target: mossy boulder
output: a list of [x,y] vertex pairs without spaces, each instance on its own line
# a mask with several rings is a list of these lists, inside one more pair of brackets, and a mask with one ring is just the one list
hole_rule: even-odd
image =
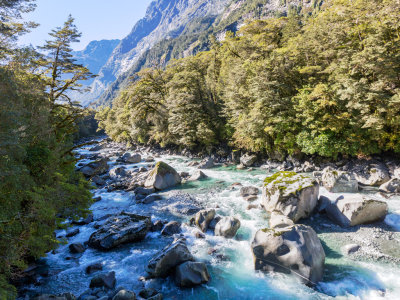
[[281,214],[296,222],[302,218],[310,216],[317,204],[319,193],[319,185],[316,179],[310,177],[305,175],[295,173],[295,172],[282,171],[264,179],[263,198],[262,202],[265,209],[268,213],[276,212]]
[[153,188],[157,190],[163,190],[177,185],[181,183],[181,177],[174,168],[163,162],[157,162],[154,168],[150,173],[147,178],[145,182],[145,187],[149,188]]
[[325,252],[317,235],[311,227],[303,225],[292,225],[294,226],[276,229],[262,229],[257,232],[251,245],[254,258],[255,269],[266,272],[277,272],[296,275],[304,283],[308,285],[313,285],[322,279],[323,275],[325,259]]

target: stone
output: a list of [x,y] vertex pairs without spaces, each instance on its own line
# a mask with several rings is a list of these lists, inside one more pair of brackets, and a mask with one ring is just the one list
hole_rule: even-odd
[[326,167],[322,173],[321,181],[323,185],[329,192],[336,193],[358,193],[358,181],[352,178],[350,174],[346,172],[336,170],[331,167]]
[[210,157],[207,158],[203,160],[198,164],[198,168],[201,169],[209,169],[214,167],[214,160]]
[[151,194],[155,193],[155,189],[153,188],[149,188],[139,187],[134,190],[135,195],[142,195],[147,196]]
[[136,296],[134,292],[123,289],[124,290],[120,290],[112,299],[113,300],[136,300]]
[[181,183],[181,178],[174,168],[163,162],[158,162],[148,176],[145,182],[145,188],[153,188],[157,190],[163,190],[168,188],[173,187]]
[[104,268],[103,267],[102,263],[98,262],[99,263],[90,264],[92,265],[87,266],[85,270],[86,274],[91,274],[95,272],[100,271]]
[[350,244],[343,246],[341,249],[341,250],[343,254],[348,256],[349,255],[353,254],[358,251],[361,247],[360,245],[354,244]]
[[294,223],[291,219],[286,216],[281,214],[281,213],[273,211],[270,215],[269,226],[271,228],[282,228],[292,226],[294,225]]
[[213,209],[204,209],[206,210],[202,210],[196,213],[195,218],[195,224],[204,232],[206,232],[210,223],[213,219],[215,216],[215,210]]
[[132,154],[128,152],[125,152],[122,157],[121,157],[116,161],[120,161],[125,163],[132,164],[140,163],[142,159],[140,154]]
[[248,167],[252,167],[257,160],[257,156],[255,155],[245,154],[240,157],[240,162],[243,166]]
[[149,157],[146,158],[145,161],[146,162],[148,163],[153,162],[155,161],[154,157],[149,156]]
[[144,289],[139,292],[139,296],[145,299],[148,299],[155,296],[159,294],[155,289],[151,288],[148,288]]
[[89,149],[90,152],[96,152],[101,150],[105,148],[106,145],[104,144],[99,144]]
[[83,253],[85,250],[85,246],[84,248],[83,244],[79,243],[72,243],[74,244],[70,244],[69,247],[70,252],[74,254]]
[[76,236],[78,233],[79,235],[80,229],[78,228],[68,228],[66,232],[66,237],[69,237],[67,238],[71,237]]
[[99,229],[90,236],[88,246],[100,250],[109,250],[125,243],[136,242],[143,240],[150,229],[152,225],[150,217],[142,216],[123,212],[121,214],[109,217]]
[[182,178],[186,178],[190,176],[191,175],[187,172],[183,171],[184,172],[180,172],[179,174],[181,177]]
[[378,200],[371,199],[366,196],[358,194],[340,196],[335,202],[331,202],[330,204],[326,209],[328,217],[341,226],[346,227],[371,223],[383,220],[387,214],[388,210],[388,206],[386,202]]
[[115,272],[113,271],[106,274],[100,274],[92,278],[90,284],[89,288],[105,288],[112,289],[114,288],[116,283]]
[[246,169],[246,166],[242,165],[244,164],[240,164],[236,166],[237,171],[238,170],[242,170]]
[[271,176],[266,178],[264,182],[263,193],[263,206],[267,212],[278,212],[283,215],[286,216],[294,222],[310,216],[317,204],[319,192],[319,185],[316,179],[305,175],[294,173],[296,172],[281,171],[283,172],[278,172]]
[[158,220],[152,224],[151,231],[153,232],[157,232],[162,230],[164,226],[164,223],[160,220]]
[[92,177],[96,175],[100,175],[107,172],[109,168],[108,164],[108,160],[107,158],[103,158],[90,163],[80,169],[81,172],[87,177]]
[[102,178],[99,176],[97,175],[91,178],[91,182],[92,182],[98,186],[104,186],[106,183],[106,181]]
[[240,194],[243,198],[247,198],[249,196],[257,196],[259,192],[259,189],[257,187],[251,186],[245,186],[240,189]]
[[222,218],[221,216],[217,215],[216,215],[209,224],[208,226],[208,230],[209,229],[214,231],[217,224]]
[[398,178],[394,178],[389,181],[383,184],[379,187],[379,189],[381,192],[390,193],[400,193],[400,179]]
[[356,180],[362,185],[371,186],[379,186],[389,181],[390,177],[389,171],[386,166],[381,163],[373,163],[363,164],[359,164],[352,170]]
[[170,221],[172,222],[168,222],[164,227],[161,232],[162,235],[168,236],[172,236],[172,235],[181,233],[181,225],[179,222],[175,221]]
[[325,252],[317,235],[311,227],[304,225],[292,225],[294,226],[276,229],[264,229],[258,230],[251,245],[254,259],[255,270],[260,270],[266,272],[279,272],[298,276],[301,281],[308,285],[315,285],[318,281],[322,280],[324,268],[325,256]]
[[171,244],[166,247],[158,253],[149,262],[147,267],[147,271],[151,277],[165,277],[169,275],[173,271],[175,267],[187,261],[193,261],[194,259],[188,248],[184,239],[177,239]]
[[197,171],[191,176],[190,177],[188,180],[191,181],[195,181],[207,178],[208,176],[203,173],[203,172],[199,170]]
[[240,221],[236,218],[232,217],[224,217],[216,224],[215,228],[214,233],[217,236],[222,236],[228,238],[233,238],[236,234],[241,225]]
[[157,194],[153,194],[146,196],[141,202],[141,203],[146,204],[150,204],[156,201],[162,200],[162,196]]
[[258,198],[258,196],[256,195],[250,195],[246,197],[243,199],[249,202],[252,202],[257,200]]
[[121,166],[120,166],[112,168],[109,172],[109,176],[114,179],[127,176],[128,174],[125,167]]
[[175,280],[176,284],[180,287],[191,287],[199,285],[206,283],[210,280],[210,276],[207,267],[204,263],[200,262],[193,262],[189,261],[182,264],[177,267],[175,273]]

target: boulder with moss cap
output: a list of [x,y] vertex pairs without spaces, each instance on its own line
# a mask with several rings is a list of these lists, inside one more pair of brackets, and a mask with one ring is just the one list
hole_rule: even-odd
[[174,168],[163,162],[158,162],[148,176],[145,182],[145,187],[150,188],[154,188],[157,190],[163,190],[175,186],[181,182],[181,178]]
[[263,195],[263,206],[267,212],[276,212],[281,214],[296,222],[302,218],[310,216],[317,204],[319,193],[319,185],[316,179],[300,174],[293,172],[281,171],[283,172],[278,172],[264,180]]

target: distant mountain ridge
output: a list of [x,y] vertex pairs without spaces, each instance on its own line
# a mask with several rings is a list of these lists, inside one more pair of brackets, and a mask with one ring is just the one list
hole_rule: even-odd
[[289,13],[310,13],[319,6],[322,0],[156,0],[151,3],[147,10],[145,17],[136,23],[129,35],[120,41],[98,72],[98,77],[91,83],[90,92],[81,96],[84,105],[110,105],[113,98],[118,95],[118,91],[129,83],[133,75],[142,68],[157,65],[165,65],[170,59],[179,58],[195,54],[199,51],[206,50],[209,45],[209,34],[215,35],[222,40],[226,31],[235,31],[246,19],[260,19],[275,16],[283,16]]

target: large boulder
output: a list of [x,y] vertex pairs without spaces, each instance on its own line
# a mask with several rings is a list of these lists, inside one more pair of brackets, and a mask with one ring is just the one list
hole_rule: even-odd
[[114,288],[116,283],[115,272],[113,271],[106,274],[100,274],[92,278],[90,284],[89,288],[105,288],[112,289]]
[[259,191],[260,190],[256,187],[252,186],[245,186],[240,189],[240,194],[243,198],[247,198],[249,196],[254,196],[258,195]]
[[358,194],[348,195],[339,197],[335,202],[331,202],[325,209],[329,217],[335,222],[344,227],[370,223],[382,220],[385,218],[388,210],[388,206],[386,202],[378,200],[371,199],[365,196]]
[[205,283],[206,283],[210,280],[210,276],[207,268],[205,264],[201,262],[193,262],[189,261],[182,264],[177,267],[175,273],[175,281],[178,286],[183,287],[191,287]]
[[240,157],[240,162],[243,166],[248,167],[250,167],[254,165],[254,164],[257,160],[257,156],[255,155],[246,154]]
[[164,227],[161,232],[162,235],[168,236],[172,236],[172,235],[181,233],[181,225],[179,222],[175,221],[169,221]]
[[130,164],[140,163],[142,159],[140,154],[132,154],[128,152],[125,152],[121,157],[117,159],[117,161]]
[[128,173],[125,167],[121,166],[119,166],[112,168],[109,172],[109,176],[114,179],[116,179],[127,176],[128,174]]
[[181,183],[181,178],[174,168],[163,162],[158,162],[148,176],[145,182],[145,187],[150,188],[154,188],[157,190],[163,190],[174,186]]
[[205,159],[200,162],[198,166],[199,169],[209,169],[214,167],[214,162],[213,158],[209,157]]
[[379,186],[389,181],[390,177],[389,171],[387,167],[381,163],[376,163],[364,164],[361,163],[352,170],[356,180],[362,185],[371,186]]
[[194,259],[187,246],[184,239],[177,239],[171,244],[166,247],[152,258],[149,263],[147,267],[147,271],[151,277],[165,277],[169,275],[175,268],[177,266],[187,261],[193,261]]
[[240,221],[236,218],[232,217],[224,217],[216,224],[215,228],[214,233],[217,236],[222,236],[228,238],[233,238],[236,234],[241,225]]
[[111,299],[114,300],[136,300],[136,294],[133,292],[128,290],[122,289]]
[[394,178],[389,181],[383,184],[379,187],[379,189],[381,192],[390,193],[400,193],[400,179],[398,178]]
[[319,185],[316,179],[293,172],[281,171],[283,172],[278,172],[271,176],[266,178],[264,182],[263,193],[263,205],[266,211],[270,213],[274,211],[286,216],[295,222],[302,218],[310,216],[318,202],[319,189]]
[[270,215],[269,226],[271,228],[282,228],[295,225],[294,224],[294,223],[291,219],[286,216],[281,214],[281,213],[273,211]]
[[150,229],[152,225],[151,218],[149,217],[122,212],[121,214],[109,217],[99,229],[90,236],[88,244],[90,247],[101,250],[109,250],[125,243],[135,242],[143,240]]
[[102,174],[107,172],[109,168],[108,164],[108,160],[107,158],[103,158],[90,163],[85,166],[84,166],[79,170],[87,177],[91,177]]
[[195,218],[195,224],[204,232],[206,232],[211,221],[214,219],[215,215],[215,210],[213,209],[204,209],[206,210],[202,210],[196,213]]
[[326,167],[323,171],[321,181],[323,185],[329,192],[336,193],[354,193],[358,192],[358,181],[352,178],[352,176],[346,172],[336,170],[331,167]]
[[192,175],[190,177],[188,180],[191,181],[195,181],[207,178],[207,174],[206,176],[202,171],[199,170],[197,171]]
[[267,272],[279,272],[289,274],[293,274],[297,276],[307,285],[312,285],[321,280],[323,276],[325,257],[324,250],[318,237],[314,230],[310,227],[305,225],[293,225],[293,226],[277,229],[264,229],[257,231],[251,246],[254,258],[255,269]]

